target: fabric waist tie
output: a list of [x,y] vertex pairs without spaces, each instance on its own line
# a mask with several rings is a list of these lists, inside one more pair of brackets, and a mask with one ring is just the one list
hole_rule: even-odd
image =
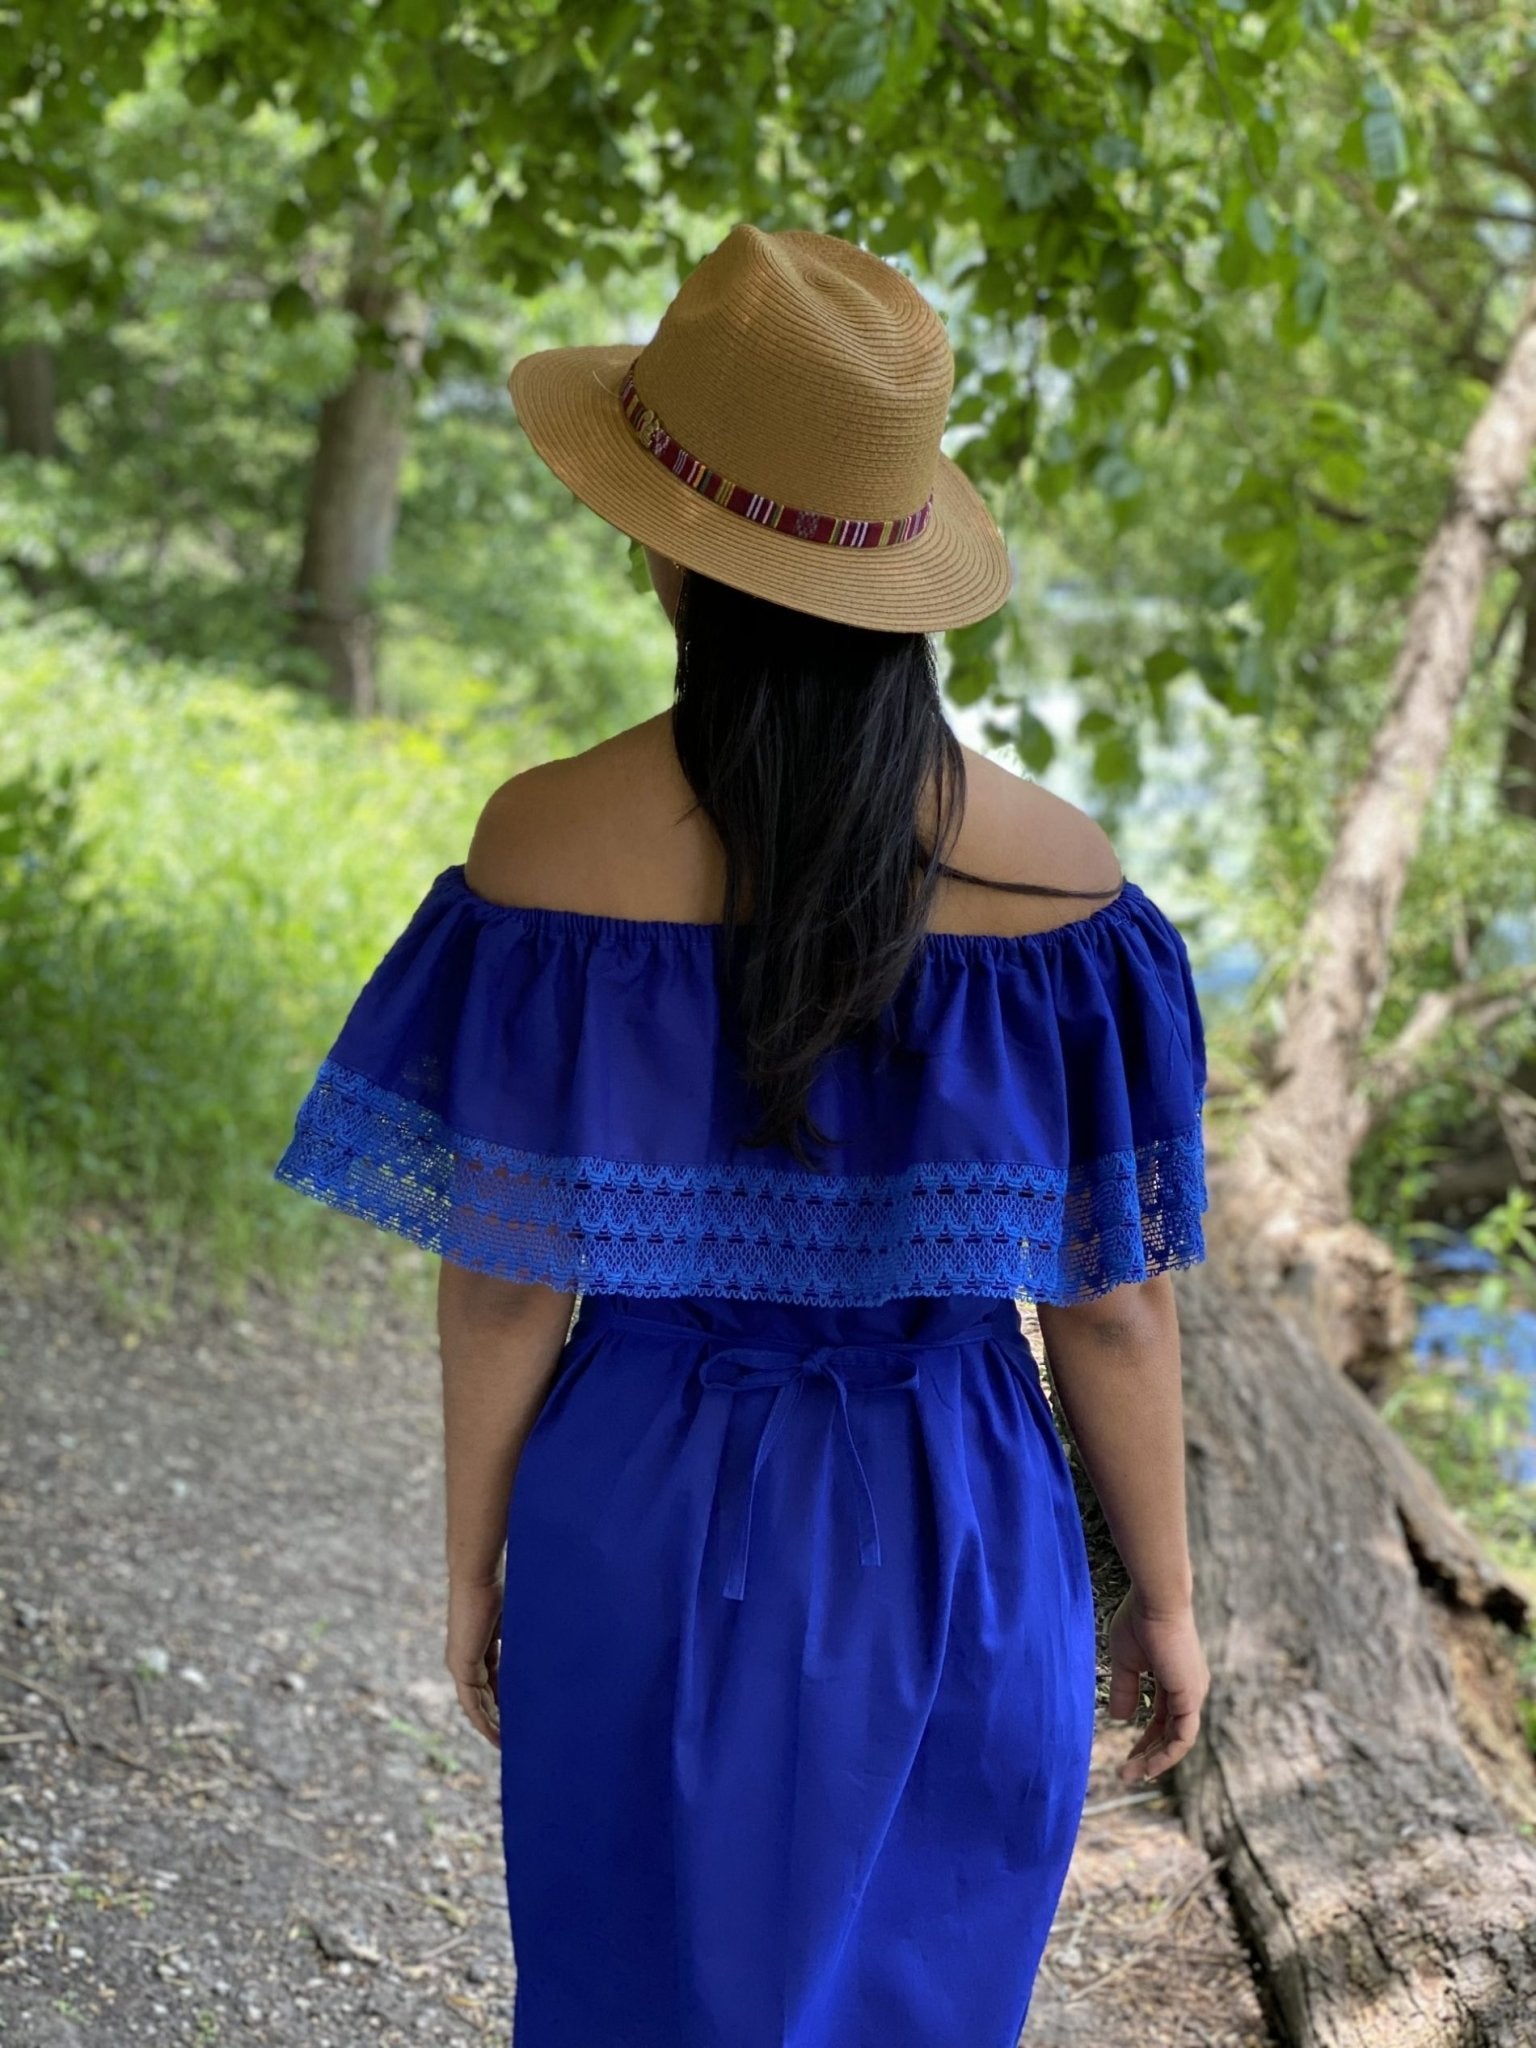
[[810,1380],[827,1382],[836,1396],[842,1454],[855,1486],[861,1564],[872,1565],[882,1562],[874,1500],[849,1417],[849,1395],[911,1391],[920,1386],[919,1356],[962,1348],[966,1341],[998,1334],[990,1319],[950,1337],[853,1343],[843,1342],[803,1349],[792,1343],[741,1342],[688,1323],[636,1312],[615,1303],[604,1308],[622,1323],[661,1328],[674,1338],[687,1337],[711,1348],[697,1372],[701,1386],[734,1394],[776,1388],[758,1435],[749,1483],[729,1553],[730,1561],[723,1589],[726,1598],[744,1598],[755,1490],[760,1473]]
[[915,1360],[881,1356],[885,1347],[827,1346],[787,1360],[782,1351],[731,1345],[708,1358],[699,1369],[700,1384],[734,1393],[765,1388],[777,1388],[760,1431],[724,1590],[727,1598],[744,1598],[752,1514],[757,1480],[766,1459],[788,1421],[807,1381],[818,1376],[829,1382],[836,1392],[841,1426],[840,1437],[856,1487],[861,1562],[866,1565],[881,1563],[878,1527],[872,1493],[851,1426],[848,1406],[850,1390],[866,1393],[915,1389],[919,1384],[919,1368]]

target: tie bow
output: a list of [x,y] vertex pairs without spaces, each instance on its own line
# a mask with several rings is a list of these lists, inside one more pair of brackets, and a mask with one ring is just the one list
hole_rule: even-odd
[[701,1384],[733,1393],[771,1388],[777,1389],[761,1428],[724,1589],[727,1598],[743,1599],[756,1483],[768,1455],[780,1436],[808,1380],[830,1381],[837,1397],[842,1445],[856,1482],[861,1564],[879,1564],[881,1555],[873,1497],[852,1429],[849,1408],[849,1394],[913,1389],[920,1383],[916,1359],[899,1356],[899,1346],[822,1346],[800,1355],[777,1349],[732,1345],[706,1360],[699,1373]]

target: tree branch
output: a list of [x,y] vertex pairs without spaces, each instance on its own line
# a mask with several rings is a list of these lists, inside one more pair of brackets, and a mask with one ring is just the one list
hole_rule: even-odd
[[1475,980],[1422,994],[1399,1033],[1382,1051],[1364,1064],[1357,1100],[1370,1125],[1379,1122],[1385,1113],[1421,1076],[1422,1058],[1438,1035],[1455,1019],[1466,1019],[1481,1036],[1509,1018],[1524,1013],[1536,988],[1536,967],[1520,972],[1508,988],[1493,989],[1487,981]]

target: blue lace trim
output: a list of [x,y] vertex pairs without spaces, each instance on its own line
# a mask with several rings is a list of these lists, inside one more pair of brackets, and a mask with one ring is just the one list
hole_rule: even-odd
[[991,1295],[1066,1305],[1205,1258],[1201,1216],[1207,1205],[1201,1120],[1167,1136],[1066,1169],[1021,1163],[926,1162],[889,1176],[839,1176],[755,1166],[662,1166],[596,1157],[552,1158],[452,1132],[437,1114],[328,1059],[320,1066],[273,1178],[339,1210],[363,1218],[466,1268],[566,1291],[665,1297],[691,1294],[859,1306],[910,1296]]

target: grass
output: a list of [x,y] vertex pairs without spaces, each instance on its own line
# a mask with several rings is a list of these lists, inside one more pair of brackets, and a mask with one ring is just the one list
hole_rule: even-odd
[[0,600],[0,1005],[7,1056],[0,1068],[0,1260],[20,1263],[66,1246],[87,1260],[108,1305],[147,1326],[166,1314],[178,1281],[237,1304],[253,1271],[313,1284],[342,1246],[356,1250],[357,1228],[270,1180],[308,1081],[366,977],[442,865],[463,858],[480,804],[499,782],[526,764],[507,729],[464,714],[354,723],[289,686],[145,657],[84,617],[30,625],[18,603]]

